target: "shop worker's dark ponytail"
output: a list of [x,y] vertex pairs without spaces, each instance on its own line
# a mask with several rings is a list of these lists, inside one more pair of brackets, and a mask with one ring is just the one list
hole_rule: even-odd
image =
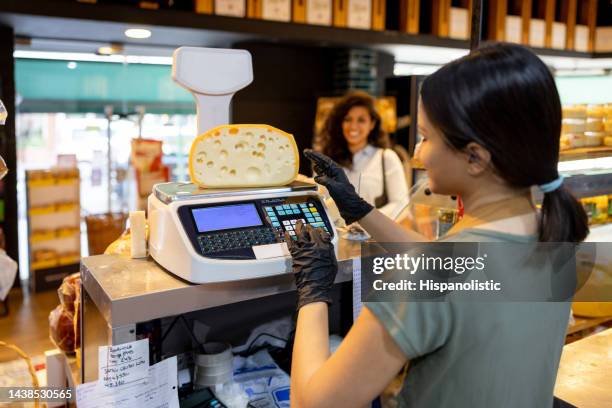
[[[468,55],[446,65],[428,77],[422,85],[421,94],[422,105],[430,121],[440,129],[449,145],[454,149],[462,150],[471,142],[478,143],[490,152],[495,171],[511,185],[520,188],[550,184],[560,177],[557,172],[561,126],[561,105],[553,76],[545,65],[535,54],[520,45],[496,44],[483,47]],[[562,184],[557,188],[544,194],[539,227],[539,240],[543,242],[579,242],[584,240],[588,233],[588,220],[583,208]]]

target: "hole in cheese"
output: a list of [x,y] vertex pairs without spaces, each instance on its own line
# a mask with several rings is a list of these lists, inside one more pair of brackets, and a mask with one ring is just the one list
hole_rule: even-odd
[[228,155],[228,154],[227,150],[221,150],[220,154],[219,154],[221,159],[227,159]]
[[236,175],[236,171],[235,169],[231,169],[229,173],[231,175],[229,176],[234,176]]
[[261,171],[259,168],[255,167],[251,166],[253,167],[249,167],[246,172],[246,179],[249,180],[258,180],[261,175]]
[[266,147],[264,143],[258,143],[257,146],[258,149],[262,151],[266,151],[265,150]]
[[212,168],[214,166],[214,162],[212,161],[208,161],[207,163],[207,167],[210,168]]

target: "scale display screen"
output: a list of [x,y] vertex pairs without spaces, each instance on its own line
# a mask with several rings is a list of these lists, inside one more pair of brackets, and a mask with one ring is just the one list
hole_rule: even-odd
[[250,227],[262,225],[262,221],[254,204],[244,204],[217,206],[192,209],[191,211],[199,233],[222,230]]

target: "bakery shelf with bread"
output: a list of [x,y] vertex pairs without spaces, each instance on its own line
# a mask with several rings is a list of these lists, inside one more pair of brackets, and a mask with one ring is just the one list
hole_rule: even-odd
[[[80,228],[81,220],[79,171],[75,168],[53,168],[40,170],[26,170],[26,187],[29,261],[29,267],[32,272],[30,284],[35,291],[56,288],[61,283],[61,279],[67,274],[78,270],[80,259]],[[62,268],[61,272],[56,268]]]

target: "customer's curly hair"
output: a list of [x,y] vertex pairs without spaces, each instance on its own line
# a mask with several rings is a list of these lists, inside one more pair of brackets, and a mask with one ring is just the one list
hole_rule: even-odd
[[344,119],[348,113],[353,107],[360,106],[367,109],[371,118],[376,124],[368,136],[368,143],[376,147],[386,148],[390,147],[390,141],[388,135],[381,129],[381,118],[374,106],[374,99],[365,92],[355,91],[346,95],[339,101],[335,105],[324,123],[320,136],[323,147],[321,151],[342,166],[350,168],[353,163],[353,155],[349,149],[348,144],[343,134],[342,125]]

